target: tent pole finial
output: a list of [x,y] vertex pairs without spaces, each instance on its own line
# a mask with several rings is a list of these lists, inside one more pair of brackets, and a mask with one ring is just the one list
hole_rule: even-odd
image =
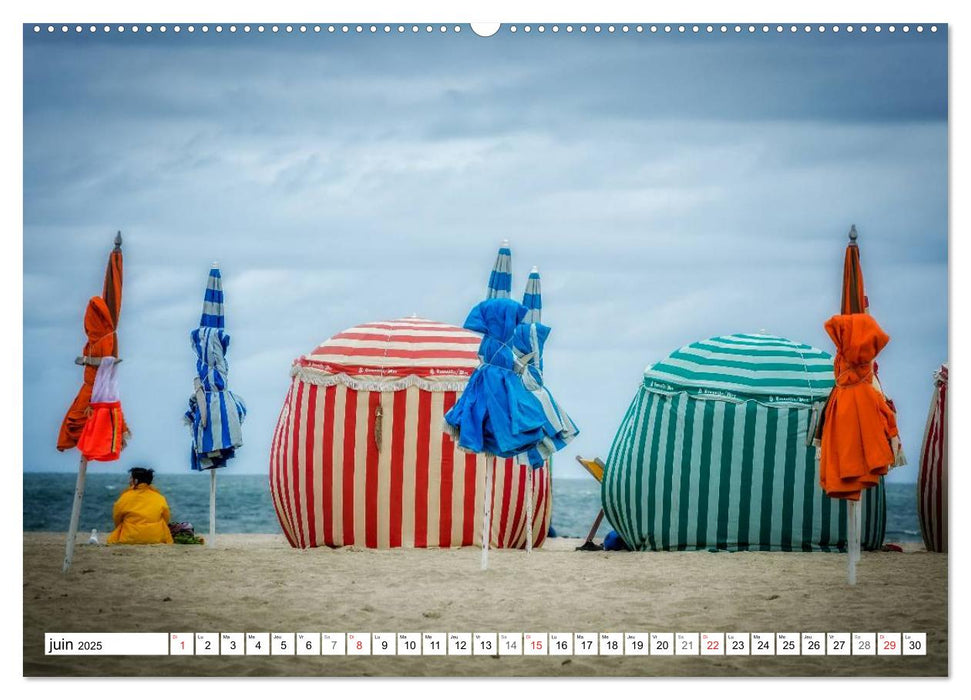
[[848,236],[850,241],[852,245],[855,245],[858,234],[856,229],[855,224],[852,224]]
[[122,243],[122,237],[121,232],[122,231],[118,230],[114,239],[114,246],[116,250],[120,250]]

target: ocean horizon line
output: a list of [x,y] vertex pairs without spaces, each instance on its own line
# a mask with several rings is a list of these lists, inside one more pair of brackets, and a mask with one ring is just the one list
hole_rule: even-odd
[[[23,469],[21,474],[35,474],[62,475],[67,474],[76,475],[78,471],[51,471],[40,469]],[[218,469],[220,476],[269,476],[269,473],[257,472],[241,472],[223,469]],[[552,475],[552,481],[574,481],[583,482],[593,478],[589,476],[560,476]],[[190,470],[164,470],[156,469],[155,474],[160,475],[199,474],[203,473]],[[889,480],[885,483],[901,486],[906,485],[916,486],[916,479],[912,481]],[[119,471],[119,475],[125,473],[127,469]]]

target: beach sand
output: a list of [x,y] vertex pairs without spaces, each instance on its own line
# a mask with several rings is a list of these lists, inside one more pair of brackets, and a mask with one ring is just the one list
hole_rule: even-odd
[[[818,553],[708,552],[621,553],[573,551],[579,540],[554,539],[528,556],[522,551],[490,551],[490,570],[481,572],[479,549],[370,551],[356,548],[292,550],[281,535],[218,535],[215,546],[104,547],[78,543],[70,574],[61,575],[64,534],[28,533],[23,535],[24,674],[28,676],[911,676],[943,676],[948,674],[947,556],[920,551],[863,554],[856,587],[846,585],[846,555]],[[44,632],[246,632],[261,632],[855,632],[927,632],[927,656],[745,656],[351,657],[158,656],[146,657],[44,656]]]

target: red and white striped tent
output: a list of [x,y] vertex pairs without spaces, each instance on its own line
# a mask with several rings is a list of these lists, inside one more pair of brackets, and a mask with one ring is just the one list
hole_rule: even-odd
[[948,367],[945,363],[934,373],[935,389],[931,403],[922,446],[917,486],[918,498],[918,517],[925,546],[928,551],[948,552],[947,508],[948,502],[948,457],[947,412]]
[[[337,334],[292,363],[292,381],[272,441],[269,476],[273,504],[286,537],[294,548],[354,545],[372,548],[413,547],[450,547],[481,545],[486,466],[492,467],[492,458],[463,452],[443,429],[443,415],[453,406],[479,362],[477,354],[480,337],[462,328],[417,318],[362,324]],[[527,466],[500,459],[493,481],[491,547],[524,548],[526,536],[525,484]],[[550,475],[546,466],[533,473],[533,546],[541,546],[549,528],[552,512]]]

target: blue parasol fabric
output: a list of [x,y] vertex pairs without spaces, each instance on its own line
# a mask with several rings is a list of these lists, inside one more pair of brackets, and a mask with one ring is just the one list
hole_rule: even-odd
[[539,467],[557,451],[563,448],[579,433],[579,429],[567,413],[559,405],[543,382],[543,351],[551,329],[539,322],[542,307],[539,272],[534,268],[529,280],[524,298],[524,306],[531,307],[521,323],[514,329],[512,346],[518,369],[525,387],[541,405],[546,421],[543,427],[544,437],[533,447],[527,450],[525,455],[529,464],[535,468]]
[[464,325],[467,329],[484,334],[479,350],[480,366],[475,370],[459,400],[445,416],[446,428],[462,449],[505,457],[525,455],[531,467],[538,468],[550,456],[578,434],[576,426],[559,406],[543,383],[539,365],[550,328],[541,324],[522,322],[528,311],[525,306],[510,299],[491,299],[480,303],[472,309]]
[[221,277],[219,269],[214,265],[209,274],[200,327],[190,332],[190,340],[197,357],[196,367],[197,375],[194,379],[195,393],[189,398],[189,408],[184,417],[191,430],[193,442],[190,456],[192,470],[204,470],[224,467],[243,443],[241,425],[247,413],[244,401],[228,389],[228,366],[226,355],[230,342],[230,336],[225,330]]
[[464,328],[484,334],[479,349],[480,365],[471,376],[460,398],[445,416],[446,428],[463,450],[505,457],[513,457],[527,450],[544,437],[542,430],[546,421],[541,405],[525,387],[519,374],[512,346],[513,333],[527,311],[524,306],[511,299],[494,298],[481,302],[473,308],[464,324]]

